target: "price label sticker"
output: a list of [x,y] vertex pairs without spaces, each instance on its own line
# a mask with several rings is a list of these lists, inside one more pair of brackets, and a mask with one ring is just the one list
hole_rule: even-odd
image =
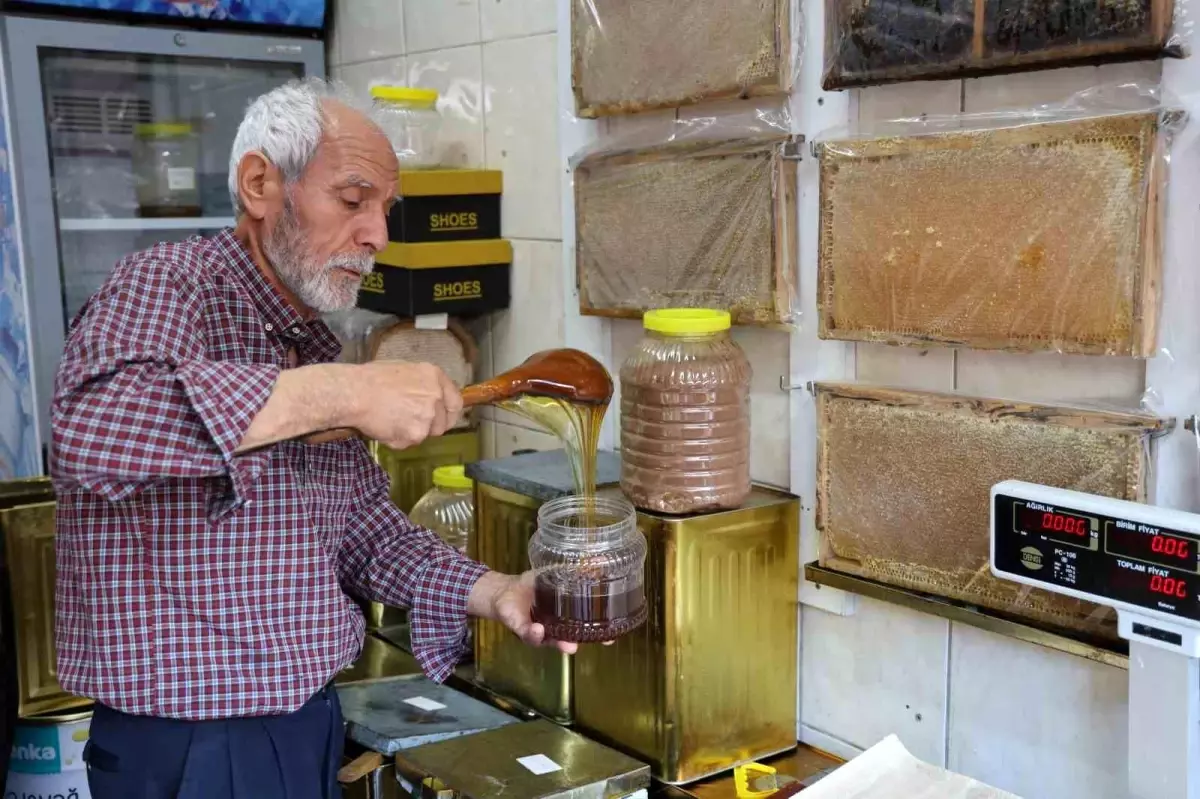
[[562,770],[561,767],[551,759],[542,754],[537,754],[518,758],[516,761],[533,774],[538,776]]
[[195,189],[196,185],[195,169],[188,167],[173,167],[167,169],[167,179],[169,191],[191,191]]
[[449,314],[445,313],[440,314],[435,314],[419,315],[415,318],[414,327],[421,330],[444,330],[448,329]]
[[446,708],[446,705],[425,697],[418,696],[402,700],[406,703],[425,711],[436,711]]

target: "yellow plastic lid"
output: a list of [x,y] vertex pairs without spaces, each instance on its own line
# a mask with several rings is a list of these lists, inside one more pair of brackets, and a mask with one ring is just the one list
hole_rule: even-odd
[[460,490],[473,488],[473,480],[465,475],[465,467],[461,465],[451,465],[434,468],[432,475],[433,482],[436,487]]
[[645,329],[663,334],[683,336],[709,334],[728,330],[731,326],[731,317],[730,312],[712,309],[678,309],[660,309],[648,311],[644,314],[643,323]]
[[173,136],[189,135],[194,131],[193,125],[184,122],[165,122],[161,123],[139,123],[135,128],[135,135],[142,137]]
[[431,106],[435,104],[439,96],[437,91],[428,89],[391,86],[385,86],[381,85],[370,88],[370,93],[373,98],[387,102],[404,103],[423,106]]

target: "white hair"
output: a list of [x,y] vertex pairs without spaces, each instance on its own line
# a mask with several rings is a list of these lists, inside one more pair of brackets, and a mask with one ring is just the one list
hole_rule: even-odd
[[293,80],[258,97],[250,104],[238,129],[230,154],[228,186],[236,215],[244,210],[238,193],[238,170],[241,160],[249,153],[258,152],[281,171],[287,186],[299,180],[318,149],[327,121],[324,103],[334,101],[361,112],[374,120],[373,108],[341,83],[311,78]]

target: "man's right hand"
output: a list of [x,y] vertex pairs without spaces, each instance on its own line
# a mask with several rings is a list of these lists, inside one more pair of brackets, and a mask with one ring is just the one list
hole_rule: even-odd
[[353,402],[352,425],[368,437],[395,449],[402,449],[418,445],[429,437],[440,436],[458,423],[464,408],[460,392],[450,379],[439,367],[426,363],[376,361],[355,367],[355,398]]
[[322,443],[353,435],[354,430],[397,450],[418,445],[428,437],[441,435],[456,425],[464,409],[461,394],[446,374],[433,364],[390,361],[377,361],[360,365],[331,364],[308,366],[283,371],[268,402],[259,412],[244,435],[237,452],[246,452],[289,439],[298,439],[311,443]]

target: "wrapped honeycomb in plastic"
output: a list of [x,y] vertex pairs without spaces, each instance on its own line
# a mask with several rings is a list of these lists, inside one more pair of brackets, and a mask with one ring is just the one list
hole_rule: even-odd
[[640,319],[644,311],[659,308],[708,308],[730,311],[735,324],[779,325],[793,321],[796,262],[796,140],[783,132],[733,138],[678,138],[669,142],[634,148],[610,147],[586,154],[575,164],[574,183],[578,282],[582,314]]
[[1171,428],[1171,422],[1143,412],[1089,409],[848,384],[820,383],[815,386],[818,432],[817,526],[822,536],[820,565],[895,586],[965,602],[1063,628],[1115,638],[1115,614],[1089,603],[995,578],[989,568],[989,508],[991,486],[1013,479],[1132,501],[1144,501],[1151,438]]
[[800,18],[797,0],[605,0],[572,0],[572,79],[577,115],[585,118],[683,106],[706,101],[788,93],[798,76],[801,43]]
[[1149,357],[1156,348],[1161,283],[1162,198],[1171,133],[1178,128],[1183,114],[1159,107],[1105,114],[1066,107],[888,123],[860,135],[822,141],[813,147],[820,161],[819,336],[830,339],[916,345],[941,344],[987,349]]
[[1040,68],[1186,55],[1191,29],[1178,12],[1183,0],[924,0],[825,0],[825,63],[823,86],[828,90],[901,81],[956,78]]

